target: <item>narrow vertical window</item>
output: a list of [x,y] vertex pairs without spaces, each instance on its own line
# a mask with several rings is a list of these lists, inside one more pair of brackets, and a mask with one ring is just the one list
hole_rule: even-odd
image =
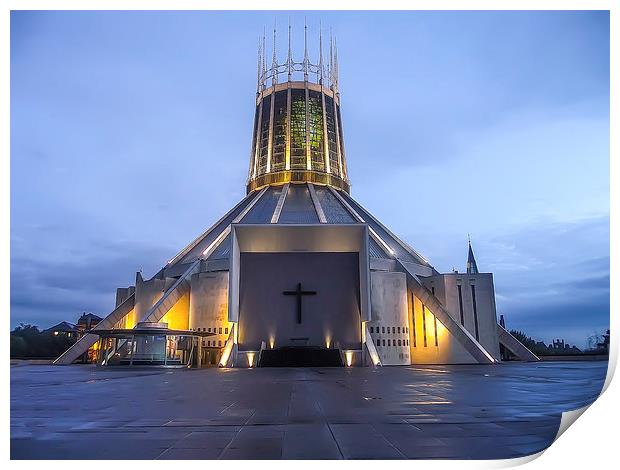
[[475,333],[475,337],[478,342],[479,339],[479,328],[478,324],[477,305],[476,300],[475,285],[471,285],[472,296],[473,310],[474,315]]
[[412,292],[411,294],[412,315],[412,324],[413,332],[412,330],[413,336],[413,345],[414,349],[417,346],[416,335],[415,310],[414,307],[414,296]]
[[437,326],[438,328],[437,317],[434,315],[433,315],[434,321],[435,342],[435,346],[438,347],[438,335]]
[[423,331],[423,335],[424,347],[427,347],[427,342],[426,323],[426,308],[424,304],[422,304],[422,311]]
[[459,305],[460,317],[460,321],[462,326],[464,326],[464,316],[463,309],[462,292],[462,288],[460,284],[457,286],[458,290]]

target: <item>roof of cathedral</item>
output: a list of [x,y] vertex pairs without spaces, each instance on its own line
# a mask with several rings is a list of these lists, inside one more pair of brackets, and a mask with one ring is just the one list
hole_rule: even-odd
[[390,259],[397,258],[402,261],[432,267],[421,255],[391,232],[348,194],[335,188],[309,183],[290,183],[276,186],[272,185],[253,192],[247,196],[210,228],[186,247],[168,263],[167,268],[193,262],[200,258],[211,261],[228,259],[230,252],[230,224],[276,224],[285,225],[304,224],[369,224],[369,237],[368,250],[371,258]]
[[349,195],[349,183],[343,138],[338,85],[338,61],[335,40],[329,40],[329,61],[323,59],[322,35],[320,33],[318,61],[314,63],[309,58],[307,44],[307,28],[304,27],[304,61],[294,60],[291,44],[291,28],[289,27],[289,48],[286,61],[280,63],[276,53],[275,30],[271,66],[268,62],[264,35],[259,45],[256,105],[254,116],[253,135],[247,186],[248,195],[212,226],[173,257],[158,275],[172,277],[183,274],[185,266],[200,260],[225,261],[229,259],[231,250],[231,224],[244,224],[316,225],[325,224],[367,224],[369,233],[368,250],[371,258],[393,260],[419,265],[434,270],[427,260],[391,232]]

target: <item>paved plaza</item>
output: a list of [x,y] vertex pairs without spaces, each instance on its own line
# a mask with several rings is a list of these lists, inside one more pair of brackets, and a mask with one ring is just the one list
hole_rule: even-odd
[[116,370],[77,365],[65,366],[30,365],[11,367],[11,457],[17,459],[343,459],[359,458],[386,459],[426,459],[430,458],[487,459],[518,457],[541,451],[554,440],[562,411],[577,409],[594,401],[603,386],[608,362],[566,362],[562,363],[512,363],[489,366],[420,366],[372,368],[307,368],[164,370]]

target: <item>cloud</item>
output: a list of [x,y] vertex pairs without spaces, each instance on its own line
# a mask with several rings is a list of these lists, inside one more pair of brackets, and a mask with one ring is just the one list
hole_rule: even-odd
[[113,308],[116,288],[134,284],[136,271],[143,267],[146,274],[153,273],[164,264],[170,252],[170,248],[94,239],[89,241],[90,250],[77,250],[64,256],[35,256],[22,253],[13,255],[11,259],[11,324],[34,322],[40,326],[45,327],[63,320],[74,321],[82,311],[90,311],[105,316]]

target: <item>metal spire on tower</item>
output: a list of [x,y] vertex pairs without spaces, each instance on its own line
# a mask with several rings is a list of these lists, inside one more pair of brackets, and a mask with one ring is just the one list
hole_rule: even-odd
[[263,74],[262,85],[263,89],[265,88],[266,70],[266,60],[265,55],[266,57],[265,44],[265,28],[264,28],[262,40],[262,76]]
[[291,29],[290,18],[289,16],[288,33],[288,46],[287,65],[288,77],[288,81],[291,81],[292,77],[293,65],[292,48],[291,43]]
[[261,77],[262,62],[261,49],[261,40],[259,36],[258,43],[258,53],[257,74],[257,93],[261,92],[260,91]]
[[333,88],[334,79],[333,78],[333,41],[331,29],[330,27],[330,35],[329,56],[329,73],[330,87]]
[[272,67],[272,85],[275,85],[277,82],[277,78],[278,74],[277,71],[278,63],[277,65],[276,50],[276,23],[274,20],[273,41],[273,46]]
[[308,57],[307,36],[307,27],[306,20],[304,17],[304,56],[303,63],[304,81],[308,81],[308,77],[309,61]]
[[336,91],[338,87],[339,75],[338,52],[337,44],[337,40],[338,39],[334,38],[334,83]]
[[322,38],[322,25],[320,21],[319,30],[319,67],[318,71],[319,77],[319,84],[323,86],[323,59]]

